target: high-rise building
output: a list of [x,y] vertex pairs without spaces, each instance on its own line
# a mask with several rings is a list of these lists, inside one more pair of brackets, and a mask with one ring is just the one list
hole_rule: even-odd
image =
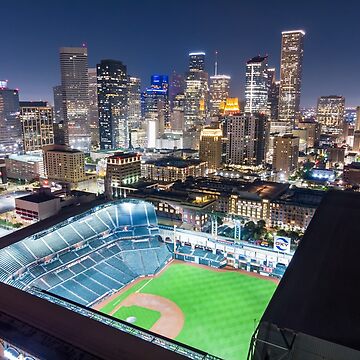
[[170,78],[169,91],[170,108],[173,109],[176,96],[181,95],[179,94],[184,94],[185,87],[185,83],[183,75],[176,73],[176,71],[173,71]]
[[127,118],[128,106],[128,85],[127,68],[121,61],[111,60],[102,60],[97,66],[98,101],[99,117],[100,149],[106,149],[127,148],[129,145],[129,139]]
[[207,127],[202,130],[200,135],[199,154],[199,160],[208,162],[208,172],[214,172],[220,167],[222,158],[222,140],[223,136],[222,129],[216,128]]
[[184,94],[179,94],[174,98],[172,113],[171,112],[170,126],[172,130],[181,130],[181,132],[184,128]]
[[279,104],[279,121],[287,123],[290,131],[294,127],[295,123],[300,117],[300,100],[302,76],[303,48],[305,32],[302,30],[295,30],[291,31],[286,31],[282,32],[280,79]]
[[144,112],[147,134],[147,147],[152,148],[156,148],[156,139],[161,136],[164,132],[165,127],[170,127],[170,115],[168,83],[168,76],[164,75],[153,75],[151,78],[151,85],[146,90],[144,94]]
[[353,150],[359,152],[360,152],[360,106],[357,106],[356,109],[356,115],[354,129],[354,133]]
[[229,115],[224,117],[224,131],[226,158],[226,163],[229,164],[251,166],[258,166],[264,163],[265,157],[266,133],[266,115],[258,113],[251,114],[245,113],[246,114]]
[[356,114],[355,125],[354,130],[356,131],[360,131],[360,106],[357,106],[356,109]]
[[137,129],[141,127],[141,79],[136,77],[130,76],[128,79],[128,122],[129,130],[133,129]]
[[164,109],[166,105],[164,104],[163,99],[159,98],[156,100],[153,98],[148,98],[147,103],[148,103],[147,107],[147,111],[145,113],[146,132],[147,142],[147,148],[156,148],[156,139],[162,136],[164,132],[165,126],[165,113]]
[[279,95],[280,81],[276,81],[276,69],[274,68],[268,68],[268,108],[269,120],[272,121],[277,121],[278,119],[279,97]]
[[75,183],[86,180],[85,169],[85,156],[83,152],[79,150],[71,148],[65,145],[50,145],[44,147],[43,150],[44,164],[47,178],[51,180]]
[[220,111],[221,104],[225,102],[228,97],[229,99],[230,93],[230,85],[231,77],[226,75],[220,75],[214,74],[216,75],[210,76],[210,81],[209,104],[209,109],[210,115],[219,115]]
[[54,139],[54,144],[63,145],[65,144],[65,135],[63,110],[62,93],[62,89],[61,85],[58,85],[53,87],[54,112],[53,127]]
[[9,154],[16,153],[22,150],[22,134],[20,118],[19,97],[18,90],[14,89],[9,89],[7,86],[7,81],[0,81],[0,154]]
[[170,114],[169,91],[169,84],[167,75],[151,75],[151,83],[150,87],[146,88],[144,96],[144,111],[146,117],[146,113],[152,112],[157,109],[160,102],[163,114],[164,118],[164,125],[169,128],[170,124]]
[[61,85],[58,85],[53,87],[53,91],[54,111],[54,123],[58,123],[63,122],[64,118],[63,117],[63,113],[62,94],[62,89]]
[[97,83],[97,68],[88,68],[89,88],[89,117],[91,137],[91,142],[92,148],[97,149],[99,144],[99,115],[98,106]]
[[65,139],[65,143],[74,148],[87,152],[90,150],[91,136],[89,118],[89,91],[87,47],[62,47],[60,51],[61,83],[62,89],[62,98],[64,122]]
[[203,52],[192,52],[190,53],[189,54],[189,71],[191,72],[204,71],[205,69],[205,55],[207,55]]
[[53,121],[53,108],[45,101],[34,101],[26,102],[20,101],[20,117],[22,125],[23,144],[23,148],[25,152],[37,151],[41,150],[45,146],[54,144]]
[[261,113],[267,113],[268,107],[268,71],[267,56],[257,56],[247,61],[246,68],[245,98],[246,102],[245,107],[245,112],[250,114],[258,112]]
[[300,129],[306,129],[307,131],[307,148],[310,149],[315,147],[318,146],[320,138],[321,132],[321,127],[319,123],[313,120],[309,119],[301,122],[299,122],[298,127]]
[[207,110],[208,94],[208,74],[204,71],[205,67],[205,52],[194,52],[189,54],[189,69],[186,76],[186,80],[184,108],[185,129],[189,129],[197,125],[203,125],[205,122]]
[[224,115],[237,114],[241,111],[240,106],[239,99],[237,98],[227,98],[224,103],[223,101],[220,106],[220,111],[221,115]]
[[108,198],[112,199],[117,198],[121,198],[125,197],[129,192],[134,191],[134,188],[131,188],[131,185],[139,180],[141,176],[141,155],[134,153],[115,153],[114,155],[107,158],[107,167],[105,181],[105,193]]
[[287,180],[290,174],[298,168],[299,141],[299,138],[291,134],[287,134],[282,136],[276,136],[274,139],[274,148],[272,165],[273,169],[277,174],[277,178],[280,180]]
[[343,132],[344,124],[345,98],[342,96],[330,95],[332,96],[323,96],[318,99],[317,108],[317,120],[321,126],[322,132],[327,133],[331,133],[340,134]]

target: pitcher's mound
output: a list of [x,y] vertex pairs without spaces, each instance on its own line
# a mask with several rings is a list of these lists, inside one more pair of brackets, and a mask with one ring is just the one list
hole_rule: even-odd
[[126,317],[126,322],[133,324],[136,322],[137,318],[135,316],[131,316],[127,318]]

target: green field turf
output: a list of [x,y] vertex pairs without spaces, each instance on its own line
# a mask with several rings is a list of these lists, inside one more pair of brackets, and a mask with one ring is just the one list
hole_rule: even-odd
[[[276,288],[276,284],[266,279],[261,279],[237,272],[216,272],[209,269],[197,267],[187,263],[175,263],[170,265],[157,277],[151,280],[145,279],[132,287],[101,309],[104,313],[109,313],[130,294],[140,289],[139,293],[147,293],[162,296],[176,303],[181,309],[185,317],[185,323],[183,328],[176,340],[225,359],[246,359],[250,339],[257,323],[260,319],[265,308]],[[143,327],[149,329],[151,325]]]
[[113,314],[115,318],[126,321],[127,318],[135,316],[136,320],[133,324],[146,329],[150,329],[160,317],[160,312],[153,310],[133,305],[128,307],[124,306],[122,307]]

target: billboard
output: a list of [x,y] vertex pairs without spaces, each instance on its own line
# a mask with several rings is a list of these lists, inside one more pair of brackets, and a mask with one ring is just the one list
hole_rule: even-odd
[[275,236],[274,241],[274,250],[287,253],[290,253],[290,247],[291,239],[287,237],[281,236]]

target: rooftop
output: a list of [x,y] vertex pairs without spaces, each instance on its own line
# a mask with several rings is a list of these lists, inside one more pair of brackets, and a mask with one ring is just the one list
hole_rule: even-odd
[[229,179],[196,178],[192,180],[189,179],[187,182],[175,184],[175,187],[186,189],[186,191],[216,191],[222,193],[240,195],[244,198],[248,198],[267,199],[271,200],[275,199],[286,192],[288,189],[288,184],[277,183],[257,180],[251,183],[239,180]]
[[292,34],[299,33],[303,35],[305,35],[305,31],[303,30],[289,30],[287,31],[282,31],[282,34]]
[[43,161],[43,157],[40,155],[19,154],[11,154],[10,156],[9,154],[9,159],[24,162],[41,162]]
[[261,55],[254,57],[247,61],[247,64],[251,64],[258,63],[262,62],[267,59],[268,56],[259,56]]
[[50,108],[47,101],[20,101],[19,103],[20,107],[26,107],[24,108],[33,107],[48,107]]
[[139,156],[139,154],[134,152],[115,152],[115,153],[107,158],[108,159],[116,159],[120,158],[122,159],[126,159]]
[[41,203],[49,201],[57,198],[56,196],[43,192],[39,192],[41,193],[35,193],[18,198],[21,200],[30,202],[35,203]]
[[[7,339],[15,346],[24,349],[38,358],[57,360],[66,359],[71,360],[80,359],[87,360],[106,359],[111,360],[120,359],[154,359],[183,359],[182,356],[155,344],[124,332],[100,322],[93,319],[56,304],[0,282],[0,313],[1,319],[0,338]],[[98,340],[101,333],[101,341]]]
[[170,157],[166,157],[154,160],[149,160],[145,163],[151,165],[152,165],[160,167],[168,167],[168,166],[172,167],[181,168],[185,168],[190,166],[194,166],[198,165],[202,163],[202,161],[195,159],[181,159],[183,158],[168,156]]
[[345,165],[345,168],[348,169],[359,169],[360,171],[360,162],[352,162],[351,164],[347,165]]
[[46,152],[55,152],[72,153],[82,153],[82,151],[70,147],[65,145],[48,145],[43,147],[43,151]]
[[[360,194],[355,192],[329,191],[324,197],[304,235],[286,272],[275,292],[260,322],[274,324],[281,329],[290,329],[296,334],[302,333],[356,350],[360,350],[360,328],[358,324],[360,296],[360,292],[356,291],[356,285],[358,281],[358,259],[360,251],[360,244],[358,237],[358,223],[360,216]],[[341,357],[329,356],[328,359],[350,359],[346,356]]]

